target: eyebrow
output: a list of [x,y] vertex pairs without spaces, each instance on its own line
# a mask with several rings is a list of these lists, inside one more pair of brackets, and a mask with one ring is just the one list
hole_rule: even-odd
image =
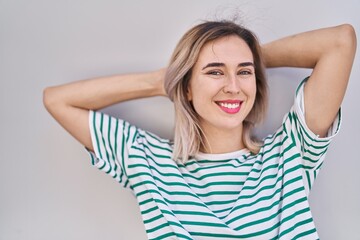
[[[213,62],[209,63],[201,69],[203,70],[209,67],[221,67],[225,66],[225,64],[220,62]],[[252,62],[241,62],[243,63],[239,63],[238,66],[238,67],[242,67],[253,66],[254,68],[254,63]]]

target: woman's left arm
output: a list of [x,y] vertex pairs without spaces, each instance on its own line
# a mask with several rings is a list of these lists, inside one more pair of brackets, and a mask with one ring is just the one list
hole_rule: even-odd
[[328,130],[337,114],[344,96],[349,78],[356,50],[356,35],[353,27],[347,23],[339,26],[321,29],[298,34],[280,39],[263,45],[262,49],[264,60],[266,67],[292,67],[313,68],[311,76],[305,85],[304,93],[305,115],[305,119],[308,126],[314,133],[322,137],[325,136]]

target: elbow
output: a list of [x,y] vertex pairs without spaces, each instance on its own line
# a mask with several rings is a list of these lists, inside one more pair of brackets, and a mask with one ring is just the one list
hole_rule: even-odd
[[350,24],[344,24],[337,27],[338,31],[337,36],[338,36],[337,40],[338,46],[342,48],[342,49],[346,49],[354,54],[355,54],[357,43],[356,33],[354,27]]
[[49,111],[49,109],[51,105],[51,87],[48,87],[44,89],[43,92],[43,104],[45,108]]
[[45,108],[46,108],[49,113],[51,113],[53,108],[54,108],[54,105],[56,105],[56,99],[55,94],[54,87],[48,87],[43,90],[43,104]]

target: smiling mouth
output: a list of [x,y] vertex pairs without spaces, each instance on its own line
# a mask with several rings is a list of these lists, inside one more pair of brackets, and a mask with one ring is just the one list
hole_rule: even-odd
[[230,114],[234,114],[240,111],[242,103],[242,101],[238,100],[229,100],[227,101],[217,101],[215,102],[220,108],[223,111]]

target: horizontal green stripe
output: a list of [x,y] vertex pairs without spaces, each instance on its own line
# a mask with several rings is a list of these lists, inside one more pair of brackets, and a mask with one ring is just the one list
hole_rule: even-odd
[[[262,223],[267,222],[275,218],[285,210],[298,204],[303,202],[307,200],[307,198],[305,197],[300,199],[299,199],[287,205],[280,209],[274,214],[273,214],[270,216],[269,217],[254,221],[243,224],[236,228],[234,230],[238,231],[245,228],[256,225]],[[247,237],[254,237],[260,235],[265,234],[275,229],[280,226],[280,221],[273,225],[273,226],[266,229],[264,229],[260,231],[245,235]]]
[[[232,209],[233,209],[233,206],[230,207],[222,209],[214,210],[212,211],[218,215],[221,213],[226,212],[227,212]],[[225,218],[226,217],[227,217],[228,214],[224,215],[226,216],[219,217],[221,219]]]
[[[203,203],[196,202],[190,201],[176,201],[170,200],[166,198],[163,198],[164,200],[154,198],[153,201],[158,202],[156,203],[161,203],[165,205],[171,204],[178,205],[186,205],[195,206],[199,206],[207,208],[207,206]],[[156,191],[146,190],[150,193],[159,193]],[[144,203],[140,202],[139,205],[141,205]]]
[[153,207],[146,210],[141,211],[141,215],[144,215],[148,213],[156,210],[158,209],[160,209],[156,206]]
[[315,164],[319,162],[319,158],[315,159],[315,160],[307,156],[303,156],[302,159],[305,161],[303,162],[307,162],[314,163]]
[[165,239],[172,236],[175,236],[179,238],[191,240],[193,239],[185,235],[175,232],[169,232],[167,233],[166,233],[156,237],[157,238],[151,238],[151,240],[154,240]]
[[[237,210],[252,206],[262,201],[264,201],[272,199],[278,194],[282,192],[284,187],[285,187],[295,182],[303,180],[301,176],[298,177],[285,182],[282,188],[279,188],[270,195],[262,197],[256,200],[246,204],[244,204],[234,207],[232,211],[230,212],[234,212]],[[288,193],[284,194],[285,195],[281,198],[284,199],[292,195],[299,192],[304,190],[304,187],[302,186],[300,187],[295,189]]]
[[143,152],[145,156],[134,154],[129,154],[129,158],[139,160],[141,159],[145,161],[143,162],[148,162],[148,159],[152,161],[157,166],[165,168],[172,168],[178,170],[178,168],[172,160],[168,162],[170,162],[170,164],[156,162],[151,156],[147,156],[144,150],[142,149],[138,149],[137,147],[137,150],[139,150]]
[[[278,238],[279,238],[291,232],[292,232],[298,227],[312,222],[313,220],[314,219],[310,218],[299,222],[297,222],[293,225],[290,228],[286,229],[279,234]],[[283,221],[281,221],[281,225],[282,224],[291,220],[300,215],[304,213],[310,212],[310,210],[309,208],[305,208],[297,211],[293,214],[283,219]]]
[[164,217],[163,214],[160,214],[156,216],[149,219],[143,221],[144,224],[147,224],[157,220]]
[[177,215],[190,215],[203,216],[207,216],[214,217],[214,215],[210,213],[206,212],[195,211],[191,211],[177,210],[173,210],[173,213]]
[[153,199],[151,198],[149,198],[147,199],[140,202],[139,201],[139,205],[144,205],[150,202],[153,202]]
[[165,227],[169,227],[169,223],[167,222],[160,225],[155,226],[157,227],[146,229],[146,233],[151,233],[158,230],[163,228]]
[[215,227],[224,228],[228,228],[228,226],[223,223],[206,222],[198,221],[181,221],[180,220],[181,224],[185,225],[194,226],[198,226]]
[[314,228],[307,231],[303,231],[305,232],[300,233],[293,238],[294,239],[298,239],[304,237],[304,236],[312,234],[316,232],[316,229]]
[[[137,173],[136,173],[128,175],[128,178],[134,178],[136,177],[148,175],[149,176],[154,177],[154,176],[147,172],[139,172]],[[184,179],[181,176],[181,175],[174,173],[165,173],[161,174],[163,176],[168,177],[172,176],[170,177],[176,177],[180,179]],[[156,169],[152,167],[151,169],[154,170]]]
[[[182,225],[176,222],[170,221],[168,221],[160,225],[158,225],[152,228],[146,229],[146,232],[149,233],[154,232],[165,227],[170,227],[172,229],[171,225],[172,226],[176,226],[180,228],[184,229]],[[176,235],[176,232],[175,233]]]
[[[154,238],[149,238],[149,240],[154,240],[163,239],[173,236],[175,236],[175,233],[173,232],[169,232],[164,234],[163,235],[157,236]],[[148,235],[147,237],[149,237]]]
[[[171,159],[171,156],[165,155],[160,154],[152,152],[152,149],[151,149],[146,145],[143,144],[142,146],[150,151],[148,152],[150,153],[155,157],[162,159]],[[146,150],[139,147],[133,145],[132,147],[131,145],[132,149],[136,149],[143,152],[148,158],[149,154],[144,151]]]
[[[226,222],[226,224],[229,224],[240,219],[260,212],[269,210],[275,206],[279,204],[287,197],[289,197],[294,194],[299,192],[299,191],[303,190],[303,186],[302,188],[298,188],[291,191],[285,196],[285,195],[280,197],[279,200],[275,201],[269,206],[261,208],[257,208],[256,210],[250,211],[247,212],[241,215],[237,215],[237,217],[231,219]],[[246,206],[241,205],[236,207],[235,207],[233,211],[231,212],[235,212],[237,210],[245,208]],[[301,180],[300,176],[299,178],[298,176],[298,180]],[[291,183],[287,183],[288,186],[290,184],[294,182],[292,182]],[[251,205],[254,205],[252,202]],[[246,204],[249,205],[251,204]]]
[[190,174],[183,173],[182,176],[190,178],[197,180],[203,180],[207,178],[210,178],[220,176],[247,176],[248,173],[244,172],[214,172],[216,173],[211,173],[202,175],[198,177]]
[[219,233],[215,233],[199,232],[190,231],[188,232],[192,235],[190,236],[208,237],[216,238],[220,239],[229,238],[239,239],[244,238],[244,236],[239,234],[240,235],[225,234]]
[[306,148],[303,153],[303,154],[308,153],[312,156],[317,157],[317,158],[323,155],[324,155],[324,152],[325,154],[328,148],[327,147],[322,151],[317,153],[312,151],[310,150],[312,149]]
[[[139,134],[139,136],[146,139],[147,144],[148,144],[152,147],[160,150],[172,153],[173,151],[168,142],[161,142],[157,139],[152,136],[149,132],[146,132],[146,135],[142,134]],[[157,143],[155,144],[153,143],[147,139],[148,135],[149,136],[153,139],[155,139],[156,142]],[[164,147],[157,145],[155,145],[157,144],[166,145],[169,147]]]

